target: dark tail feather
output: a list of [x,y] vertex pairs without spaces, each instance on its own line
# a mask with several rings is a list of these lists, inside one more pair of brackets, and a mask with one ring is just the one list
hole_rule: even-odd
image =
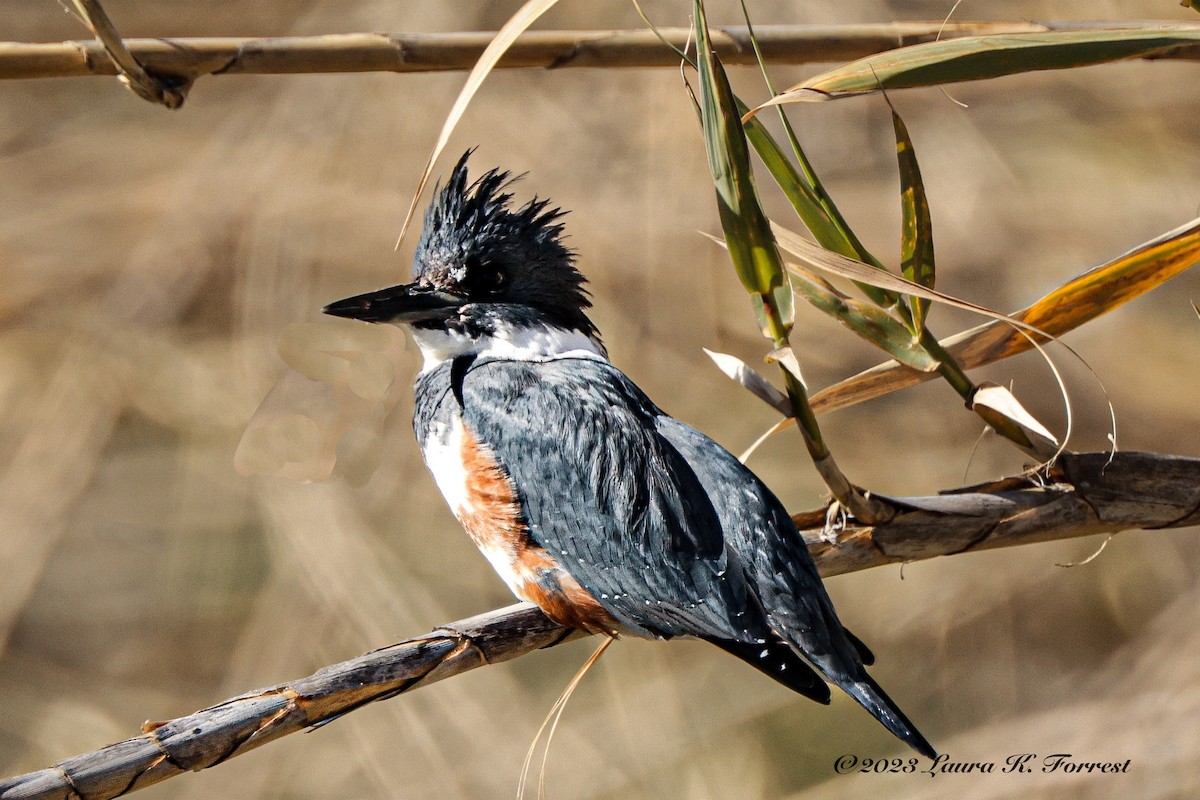
[[863,671],[860,681],[851,679],[839,684],[843,690],[858,702],[895,735],[919,753],[931,759],[937,759],[936,751],[874,680]]
[[847,629],[843,628],[843,632],[854,647],[858,654],[860,659],[865,666],[872,666],[875,662],[875,657],[873,653],[861,639]]
[[711,643],[739,658],[790,689],[822,704],[830,704],[830,688],[804,659],[797,655],[790,646],[778,640],[760,644],[754,644],[728,640],[706,639]]

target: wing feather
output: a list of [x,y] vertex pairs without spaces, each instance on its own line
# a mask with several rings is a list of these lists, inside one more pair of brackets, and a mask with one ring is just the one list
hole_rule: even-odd
[[863,671],[857,651],[837,617],[834,607],[800,536],[782,504],[756,476],[725,449],[701,433],[666,415],[658,419],[658,429],[687,460],[706,464],[701,478],[724,524],[726,543],[743,565],[748,579],[766,612],[771,628],[782,638],[794,645],[832,680],[859,679]]
[[638,634],[660,637],[689,635],[748,642],[760,641],[768,635],[739,563],[726,545],[719,516],[696,472],[655,426],[661,412],[619,370],[596,358],[576,358],[541,362],[479,360],[461,372],[461,385],[449,394],[461,402],[463,419],[476,437],[492,450],[517,490],[531,535],[620,622]]
[[864,670],[871,654],[842,627],[804,544],[782,504],[750,471],[711,439],[662,413],[620,371],[604,360],[581,357],[540,362],[482,359],[447,363],[418,380],[418,435],[424,441],[430,421],[460,414],[475,438],[492,452],[516,490],[530,535],[629,632],[648,637],[698,636],[718,645],[798,692],[828,703],[828,691],[809,668],[810,664],[850,694],[891,731],[929,758],[935,751]]

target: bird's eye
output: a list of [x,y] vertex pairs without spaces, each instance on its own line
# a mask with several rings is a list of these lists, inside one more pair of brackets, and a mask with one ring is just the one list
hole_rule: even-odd
[[509,276],[507,272],[501,267],[477,256],[472,255],[467,258],[465,265],[466,281],[473,291],[495,294],[504,289],[507,285]]

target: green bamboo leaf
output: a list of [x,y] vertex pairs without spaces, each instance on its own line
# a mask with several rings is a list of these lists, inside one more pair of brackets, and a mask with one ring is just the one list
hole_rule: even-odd
[[[1077,276],[1024,309],[1010,315],[1013,319],[1051,335],[1059,336],[1144,294],[1200,262],[1200,217],[1180,227],[1153,239],[1107,263]],[[912,371],[895,362],[886,362],[827,388],[812,397],[814,410],[823,413],[857,404],[929,380],[929,375]],[[1001,322],[989,322],[946,339],[943,343],[949,353],[966,369],[982,366],[1026,351],[1034,347],[1030,339]],[[1033,340],[1044,341],[1043,337],[1031,333]]]
[[901,363],[922,372],[931,372],[937,369],[939,361],[932,357],[904,324],[876,306],[848,296],[836,290],[832,285],[806,270],[795,269],[790,272],[794,289],[813,306],[836,319],[853,332],[891,355]]
[[713,52],[701,0],[695,1],[700,93],[699,102],[707,154],[717,198],[720,217],[731,259],[744,286],[764,304],[767,326],[780,325],[784,331],[792,324],[789,315],[790,299],[787,295],[784,268],[766,217],[759,202],[753,182],[748,147],[735,100],[723,68]]
[[794,102],[827,100],[886,89],[911,88],[993,78],[1026,72],[1080,67],[1138,58],[1147,58],[1180,48],[1193,48],[1200,44],[1200,25],[1165,25],[1160,27],[1110,28],[971,37],[927,43],[894,49],[846,64],[797,84],[751,112],[755,113],[767,106]]
[[[812,234],[826,249],[886,272],[886,267],[865,248],[849,226],[814,171],[782,107],[776,108],[802,175],[793,167],[789,158],[770,135],[738,101],[748,137]],[[880,308],[898,315],[918,337],[925,351],[940,362],[938,371],[952,388],[968,402],[976,387],[961,368],[939,345],[935,336],[924,327],[924,315],[920,313],[928,307],[911,296],[905,304],[898,293],[882,288],[877,281],[855,281],[858,288]],[[762,59],[743,0],[742,7],[766,85],[774,96],[775,90]],[[920,188],[919,173],[916,185]]]
[[[761,122],[754,117],[745,122],[746,136],[810,233],[826,249],[885,271],[884,265],[865,248],[849,228],[830,198],[818,184],[816,188],[797,170],[780,145]],[[899,295],[866,282],[857,282],[859,289],[877,305],[886,308],[897,306],[900,302]],[[739,100],[739,107],[744,112],[746,107]]]
[[[912,300],[907,304],[901,301],[902,293],[914,297],[923,297],[920,291],[912,292],[910,285],[925,290],[920,285],[893,275],[860,244],[838,213],[832,202],[819,187],[813,188],[792,166],[778,144],[757,120],[751,119],[746,125],[748,137],[789,197],[796,196],[793,202],[803,222],[808,217],[816,216],[819,221],[806,223],[815,237],[825,249],[841,260],[832,267],[836,273],[838,264],[849,268],[839,273],[854,281],[857,287],[880,308],[897,314],[918,334],[924,349],[941,362],[939,371],[951,387],[966,400],[974,390],[974,385],[952,358],[939,348],[936,338],[927,330],[912,321]],[[775,226],[776,242],[785,249],[789,249],[789,243],[800,237]],[[815,208],[808,202],[806,189],[819,197]]]
[[[935,270],[932,226],[928,202],[914,148],[905,124],[893,107],[891,111],[896,141],[901,188],[902,229],[901,234],[901,270],[907,279],[928,288],[935,286]],[[913,332],[919,334],[923,327],[930,300],[909,295],[909,301],[912,312]]]
[[[800,173],[763,123],[756,119],[751,119],[745,126],[746,136],[806,227],[818,242],[830,249],[850,257],[860,257],[855,249],[841,232],[833,219],[823,206],[812,186]],[[744,112],[748,107],[739,101],[739,110]]]
[[[802,174],[793,166],[791,160],[761,123],[743,115],[746,135],[806,226],[818,241],[827,248],[881,269],[887,269],[863,245],[846,222],[809,161],[784,110],[779,107],[779,119]],[[765,62],[745,1],[741,0],[741,7],[749,35],[764,82],[772,96],[776,91]],[[881,307],[899,306],[900,297],[867,284],[860,284],[859,289]],[[747,115],[750,109],[736,97],[740,114]]]
[[[822,184],[806,155],[784,110],[779,108],[779,119],[800,169],[798,170],[764,125],[756,119],[747,120],[744,125],[747,137],[806,226],[819,242],[836,252],[870,263],[874,260],[848,226]],[[772,96],[777,93],[765,62],[745,0],[741,0],[741,8],[758,65],[766,87]],[[740,114],[747,114],[750,108],[736,97]]]

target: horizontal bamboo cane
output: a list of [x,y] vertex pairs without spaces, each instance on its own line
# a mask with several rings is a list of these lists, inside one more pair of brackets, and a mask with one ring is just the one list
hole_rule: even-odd
[[[471,69],[495,33],[489,32],[451,33],[358,33],[300,37],[240,38],[125,39],[123,44],[145,71],[160,76],[173,76],[185,85],[204,75],[448,71]],[[757,25],[754,30],[766,61],[777,64],[803,64],[852,60],[889,49],[929,41],[970,36],[1087,29],[1100,23],[986,22],[943,23],[936,21],[840,25]],[[499,62],[499,68],[678,67],[679,57],[648,30],[613,30],[605,31],[533,31],[523,34]],[[68,41],[57,43],[0,42],[0,80],[117,74],[117,68],[98,41]],[[755,58],[746,27],[713,28],[713,44],[725,64],[754,64]],[[662,29],[667,39],[681,49],[690,41],[688,28]],[[1200,59],[1194,50],[1181,50],[1162,57]],[[1122,27],[1161,27],[1163,23],[1121,23]]]

